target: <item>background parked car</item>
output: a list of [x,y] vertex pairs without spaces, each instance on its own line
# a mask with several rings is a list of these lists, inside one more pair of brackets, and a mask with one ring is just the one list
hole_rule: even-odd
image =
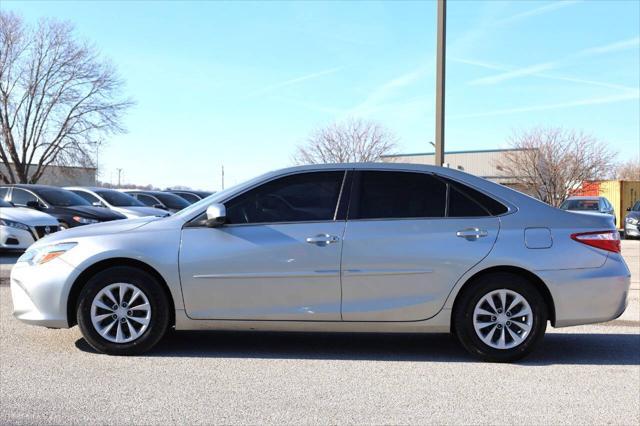
[[133,218],[151,216],[164,217],[170,214],[165,210],[147,206],[128,193],[106,188],[94,187],[67,187],[66,189],[71,191],[83,198],[92,205],[98,207],[105,207],[122,214],[128,218]]
[[593,214],[593,213],[611,215],[615,226],[616,222],[615,212],[613,207],[606,197],[576,196],[570,197],[561,204],[560,209],[566,210],[578,213]]
[[0,198],[0,250],[22,250],[26,249],[38,239],[59,230],[59,224],[56,218],[45,213],[26,208],[16,207],[12,204]]
[[640,200],[635,202],[633,206],[627,210],[627,214],[625,218],[624,225],[624,232],[625,238],[636,238],[640,237]]
[[184,190],[166,190],[165,192],[171,193],[179,196],[184,199],[191,204],[199,201],[213,194],[213,192],[202,191]]
[[4,199],[11,202],[17,206],[35,209],[53,216],[57,219],[61,228],[70,228],[82,225],[127,218],[122,214],[103,208],[92,206],[89,202],[70,191],[52,186],[38,185],[17,184],[17,185],[0,186],[0,196],[4,190]]
[[184,198],[168,192],[158,191],[128,190],[123,190],[147,206],[162,209],[174,213],[190,205]]

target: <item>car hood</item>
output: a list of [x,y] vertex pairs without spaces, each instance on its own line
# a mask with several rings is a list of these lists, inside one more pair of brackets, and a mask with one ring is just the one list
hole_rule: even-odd
[[627,212],[626,218],[631,218],[640,219],[640,211],[629,211],[631,212]]
[[135,206],[128,207],[116,207],[117,211],[121,212],[124,214],[129,214],[137,216],[137,217],[152,216],[164,217],[170,214],[168,211],[151,207]]
[[33,209],[20,207],[2,207],[0,210],[0,218],[14,221],[33,226],[41,226],[43,225],[58,226],[58,222],[57,219],[50,215]]
[[106,222],[81,226],[68,229],[57,232],[39,240],[34,246],[40,246],[58,242],[63,240],[70,241],[76,238],[80,238],[104,235],[110,235],[127,232],[141,227],[160,218],[154,217],[145,217],[143,218],[129,219]]
[[103,221],[122,219],[126,217],[118,213],[102,207],[86,206],[71,206],[67,207],[55,206],[53,208],[59,212],[64,212],[72,214],[77,214],[87,218],[95,219]]

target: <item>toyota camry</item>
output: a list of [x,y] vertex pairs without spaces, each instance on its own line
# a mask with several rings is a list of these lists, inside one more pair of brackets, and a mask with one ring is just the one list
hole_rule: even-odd
[[201,200],[169,217],[123,220],[75,228],[39,239],[19,260],[10,274],[15,317],[27,323],[54,328],[68,328],[77,324],[87,342],[98,351],[110,354],[139,354],[152,348],[170,327],[179,330],[247,330],[349,332],[452,332],[468,352],[487,361],[513,361],[527,355],[541,342],[547,326],[562,327],[608,321],[621,315],[626,306],[631,275],[620,253],[620,238],[610,217],[578,214],[557,209],[519,192],[457,170],[429,166],[401,164],[346,164],[296,167],[272,172]]

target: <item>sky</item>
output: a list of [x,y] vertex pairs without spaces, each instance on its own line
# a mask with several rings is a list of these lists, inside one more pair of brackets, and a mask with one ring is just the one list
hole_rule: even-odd
[[[100,180],[117,183],[117,168],[122,169],[122,181],[164,187],[182,185],[197,189],[220,190],[223,164],[226,187],[270,170],[291,166],[294,149],[316,129],[353,116],[377,121],[398,137],[398,153],[431,152],[435,125],[435,79],[436,5],[434,1],[344,2],[219,2],[103,1],[81,2],[1,0],[0,8],[20,13],[30,24],[45,16],[73,22],[79,38],[90,41],[117,67],[119,75],[126,81],[125,94],[137,102],[123,120],[128,133],[109,137],[99,154]],[[559,126],[583,131],[609,143],[621,160],[640,156],[640,1],[461,1],[449,0],[447,11],[447,46],[445,151],[505,148],[512,133],[537,126]]]

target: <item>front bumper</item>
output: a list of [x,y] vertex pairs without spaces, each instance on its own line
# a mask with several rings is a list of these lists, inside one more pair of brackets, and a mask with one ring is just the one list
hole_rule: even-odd
[[43,265],[33,266],[20,262],[14,266],[11,273],[10,284],[14,311],[12,312],[16,318],[26,323],[54,328],[68,328],[67,309],[67,300],[70,287],[75,275],[73,267],[59,257]]
[[630,272],[621,255],[610,253],[602,267],[594,268],[547,271],[538,271],[538,275],[547,285],[551,293],[555,307],[555,327],[561,327],[603,322],[609,321],[619,317],[625,310],[628,302],[627,298],[630,285]]
[[35,240],[33,234],[29,231],[4,225],[0,225],[0,249],[20,250],[24,250],[36,241]]

